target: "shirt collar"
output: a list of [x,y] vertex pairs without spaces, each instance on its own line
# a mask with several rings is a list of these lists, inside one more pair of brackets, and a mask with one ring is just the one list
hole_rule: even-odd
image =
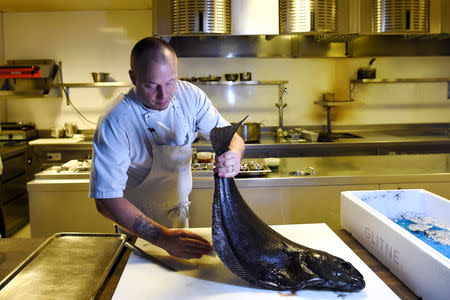
[[[146,107],[139,98],[136,92],[136,87],[133,87],[132,90],[133,94],[133,98],[138,106],[141,112],[145,115],[149,114],[152,115],[158,114],[164,112],[162,111],[151,109]],[[170,102],[169,105],[165,111],[171,109],[178,109],[180,108],[180,104],[178,99],[177,98],[175,94],[174,96]]]

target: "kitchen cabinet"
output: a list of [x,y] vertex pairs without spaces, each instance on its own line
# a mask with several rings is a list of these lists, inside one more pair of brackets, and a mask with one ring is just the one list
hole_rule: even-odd
[[26,185],[27,181],[31,180],[33,175],[32,166],[32,157],[30,149],[27,147],[20,147],[20,149],[14,151],[14,154],[10,155],[6,152],[2,153],[3,172],[0,178],[0,212],[1,216],[0,217],[4,222],[4,226],[0,226],[0,234],[4,237],[9,237],[21,228],[28,223],[29,218],[28,203],[28,197],[26,189]]
[[30,201],[30,221],[31,237],[47,237],[58,232],[91,232],[114,233],[115,231],[112,221],[106,218],[97,211],[95,200],[88,197],[89,191],[89,179],[64,179],[60,180],[33,180],[27,184]]
[[[236,180],[240,192],[246,202],[250,207],[262,220],[268,224],[291,224],[314,223],[325,223],[333,229],[341,229],[339,217],[340,204],[339,200],[341,191],[362,190],[378,190],[379,184],[343,185],[323,185],[301,186],[287,186],[281,187],[265,186],[262,180],[258,187],[241,187],[238,180]],[[213,188],[193,188],[189,198],[192,203],[190,211],[191,217],[190,226],[195,227],[211,226],[211,222],[213,193]]]

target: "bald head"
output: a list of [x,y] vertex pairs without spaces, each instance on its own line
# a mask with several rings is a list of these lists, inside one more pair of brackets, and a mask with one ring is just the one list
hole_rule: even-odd
[[177,58],[174,49],[165,41],[159,38],[153,37],[148,37],[143,39],[136,43],[132,50],[131,54],[130,63],[130,67],[134,72],[139,73],[144,69],[148,68],[151,65],[159,63],[168,63],[172,62],[176,63]]

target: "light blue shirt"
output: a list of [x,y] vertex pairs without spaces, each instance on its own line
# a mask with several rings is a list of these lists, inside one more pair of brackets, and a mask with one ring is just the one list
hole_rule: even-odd
[[[152,165],[152,147],[145,131],[149,130],[153,131],[156,144],[163,145],[176,145],[180,146],[192,143],[198,133],[208,138],[210,131],[215,127],[222,127],[230,124],[221,116],[203,91],[194,85],[184,81],[178,81],[175,94],[167,109],[160,111],[148,109],[137,98],[133,89],[110,104],[100,118],[94,135],[93,146],[93,156],[91,169],[90,198],[109,198],[122,197],[125,187],[136,187],[147,177]],[[139,114],[137,118],[135,111]]]

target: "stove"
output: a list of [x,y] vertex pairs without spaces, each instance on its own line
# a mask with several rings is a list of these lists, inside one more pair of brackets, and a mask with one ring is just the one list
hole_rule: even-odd
[[27,140],[32,138],[37,137],[37,134],[34,123],[14,122],[2,122],[0,125],[0,140]]

